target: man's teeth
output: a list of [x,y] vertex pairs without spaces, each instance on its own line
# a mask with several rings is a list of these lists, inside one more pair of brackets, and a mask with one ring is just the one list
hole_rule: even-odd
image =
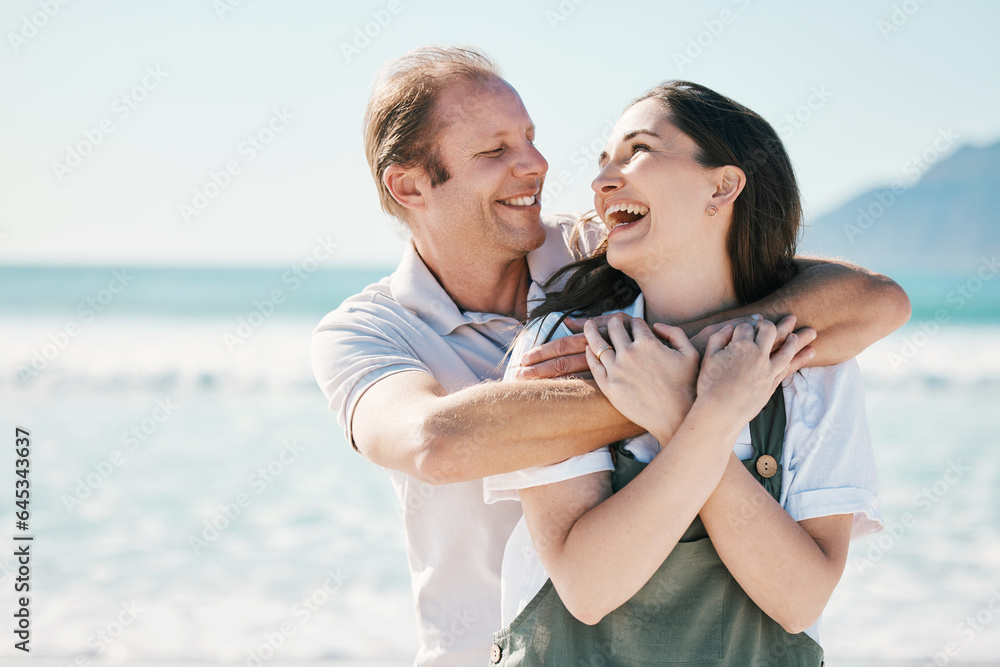
[[529,197],[520,197],[512,199],[506,200],[501,200],[500,204],[501,203],[506,205],[521,206],[529,206],[534,204],[536,200],[536,196],[531,196]]
[[605,217],[613,213],[621,211],[632,214],[643,216],[649,212],[649,208],[641,204],[629,203],[619,203],[608,207],[605,211]]

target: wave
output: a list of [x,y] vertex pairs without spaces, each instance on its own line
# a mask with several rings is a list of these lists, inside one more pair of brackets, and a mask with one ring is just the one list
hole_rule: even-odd
[[[317,321],[299,316],[276,316],[259,322],[255,319],[118,318],[107,316],[68,330],[64,321],[48,318],[8,318],[0,323],[0,341],[7,352],[0,361],[0,390],[20,393],[205,391],[220,392],[316,391],[309,358],[309,341]],[[901,388],[933,390],[1000,388],[1000,325],[943,324],[934,329],[925,322],[911,323],[858,355],[869,388]]]

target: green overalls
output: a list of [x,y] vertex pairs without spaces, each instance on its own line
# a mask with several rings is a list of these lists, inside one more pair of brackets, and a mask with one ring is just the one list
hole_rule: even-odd
[[[824,656],[822,648],[805,633],[791,635],[756,606],[730,574],[711,543],[700,517],[696,517],[672,552],[648,582],[632,598],[591,627],[580,622],[565,609],[550,579],[508,627],[495,635],[490,663],[508,667],[545,665],[579,667],[674,665],[698,665],[702,667],[821,667]],[[777,501],[781,490],[781,462],[785,425],[784,401],[780,386],[762,412],[749,424],[754,454],[744,465]],[[619,444],[615,444],[616,460],[612,480],[616,492],[636,477],[646,464],[637,461]],[[732,516],[733,521],[753,521],[753,511],[744,516]],[[614,563],[609,563],[607,574],[614,577]]]

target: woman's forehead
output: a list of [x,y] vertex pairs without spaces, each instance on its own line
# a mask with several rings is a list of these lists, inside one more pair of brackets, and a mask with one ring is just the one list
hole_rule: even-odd
[[667,142],[672,142],[682,133],[670,120],[668,115],[662,104],[654,98],[647,98],[627,108],[615,125],[608,142],[609,147],[641,135],[646,135]]

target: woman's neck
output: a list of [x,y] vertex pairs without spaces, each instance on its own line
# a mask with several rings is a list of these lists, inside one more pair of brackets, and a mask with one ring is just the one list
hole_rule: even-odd
[[727,257],[724,261],[693,262],[683,267],[667,267],[647,276],[636,278],[645,300],[645,319],[650,324],[657,322],[672,325],[679,325],[703,319],[719,312],[737,307],[741,304],[733,286],[729,262]]

